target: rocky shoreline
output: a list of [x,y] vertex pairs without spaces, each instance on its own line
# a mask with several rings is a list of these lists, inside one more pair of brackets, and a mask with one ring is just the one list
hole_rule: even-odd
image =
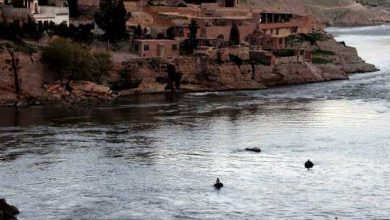
[[[349,47],[342,42],[338,42],[330,35],[324,35],[324,39],[314,42],[306,42],[292,43],[291,47],[303,48],[313,51],[313,62],[295,62],[271,65],[266,65],[243,58],[240,63],[230,61],[219,62],[203,56],[181,56],[171,60],[134,58],[115,62],[115,70],[111,75],[109,83],[101,85],[86,81],[58,81],[46,82],[45,69],[40,60],[40,54],[27,55],[22,53],[17,53],[19,65],[20,86],[21,90],[19,99],[16,95],[11,71],[9,67],[9,59],[6,53],[0,53],[0,106],[17,107],[26,107],[31,105],[54,104],[68,107],[90,105],[105,105],[115,101],[119,97],[140,94],[150,94],[167,92],[167,86],[170,80],[166,70],[167,64],[174,65],[178,74],[180,87],[176,92],[230,91],[235,90],[257,90],[276,86],[309,83],[348,79],[348,75],[355,73],[373,72],[378,70],[375,66],[367,63],[359,57],[355,48]],[[126,69],[129,74],[126,79],[135,85],[134,88],[113,91],[114,85],[118,83],[121,69]]]

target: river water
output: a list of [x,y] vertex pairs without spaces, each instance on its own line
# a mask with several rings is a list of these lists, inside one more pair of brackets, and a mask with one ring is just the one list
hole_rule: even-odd
[[[137,97],[112,107],[103,107],[92,109],[61,109],[46,107],[36,107],[18,110],[7,108],[0,108],[0,197],[4,197],[21,210],[20,219],[30,220],[53,219],[335,219],[390,219],[390,26],[357,28],[335,28],[329,29],[339,40],[356,47],[363,58],[381,68],[380,72],[352,75],[349,81],[342,81],[283,87],[260,91],[186,94],[174,97],[158,96]],[[218,176],[226,186],[219,191],[213,190],[213,183]],[[307,171],[302,164],[309,158],[315,163],[314,169]],[[259,154],[244,151],[245,147],[260,147],[263,151]]]

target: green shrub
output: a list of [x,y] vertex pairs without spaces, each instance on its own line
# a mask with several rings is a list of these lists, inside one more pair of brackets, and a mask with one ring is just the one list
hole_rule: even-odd
[[241,66],[244,62],[243,61],[239,56],[233,55],[229,55],[229,59],[230,61],[235,63],[237,66]]
[[116,91],[125,90],[136,88],[140,87],[138,86],[142,83],[142,79],[140,76],[136,71],[136,70],[131,67],[124,67],[120,72],[121,79],[119,81],[115,82],[111,88],[111,89]]
[[281,50],[275,51],[274,54],[275,56],[280,57],[284,57],[295,56],[295,50],[293,49],[283,49]]
[[321,56],[319,55],[330,56],[334,55],[336,54],[332,51],[320,50],[314,50],[312,53],[313,56]]
[[318,57],[314,57],[313,59],[312,57],[312,63],[315,64],[325,64],[332,63],[332,61],[330,60]]
[[306,42],[310,42],[311,45],[313,45],[318,41],[324,41],[326,38],[326,36],[320,33],[311,33],[309,34],[301,34],[294,36],[290,36],[286,38],[286,45],[288,46],[292,46]]
[[66,79],[73,80],[85,80],[100,83],[107,77],[113,66],[110,54],[105,52],[92,52],[87,48],[81,45],[62,38],[57,38],[50,42],[48,46],[43,49],[42,56],[42,61],[46,66],[54,75],[57,80],[62,80]]
[[93,53],[92,66],[91,73],[92,81],[99,83],[101,83],[107,78],[108,78],[110,72],[113,68],[113,62],[111,58],[111,54],[107,52],[95,52]]

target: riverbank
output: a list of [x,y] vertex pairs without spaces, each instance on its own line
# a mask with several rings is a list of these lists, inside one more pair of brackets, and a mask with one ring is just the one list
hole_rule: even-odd
[[[31,105],[56,104],[67,106],[92,105],[108,104],[115,101],[119,97],[140,94],[164,93],[171,90],[167,89],[172,80],[167,72],[167,65],[174,65],[177,73],[179,87],[175,88],[175,92],[229,91],[236,90],[249,90],[264,89],[276,86],[319,82],[348,79],[348,75],[355,73],[373,72],[379,70],[373,65],[367,63],[359,57],[356,49],[348,46],[343,42],[337,42],[330,34],[323,34],[314,41],[306,41],[299,38],[292,38],[287,42],[289,48],[311,51],[312,62],[297,60],[293,57],[282,58],[276,63],[267,64],[249,59],[249,50],[245,53],[238,55],[238,60],[218,60],[205,56],[194,55],[188,56],[181,56],[173,59],[145,58],[124,57],[122,53],[113,52],[114,69],[106,83],[99,85],[95,83],[86,81],[58,81],[48,80],[47,71],[41,61],[40,52],[29,54],[21,52],[15,52],[18,61],[19,83],[20,91],[19,98],[15,91],[15,79],[12,73],[13,69],[9,54],[4,50],[0,55],[0,69],[2,69],[0,80],[0,106],[26,107]],[[124,83],[128,87],[122,87]]]

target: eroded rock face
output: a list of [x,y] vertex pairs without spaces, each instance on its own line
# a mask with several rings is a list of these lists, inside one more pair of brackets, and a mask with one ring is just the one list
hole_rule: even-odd
[[52,101],[62,101],[70,103],[78,103],[87,101],[92,102],[111,101],[115,96],[110,88],[106,86],[87,81],[69,81],[65,83],[62,83],[58,81],[53,83],[46,86],[47,89],[48,99]]
[[261,65],[257,65],[256,68],[255,79],[263,83],[264,85],[269,86],[281,85],[296,84],[309,83],[326,81],[333,80],[347,79],[348,77],[346,73],[339,67],[335,65],[325,65],[317,66],[310,63],[292,63],[279,65],[273,67],[269,67]]
[[19,211],[15,206],[11,205],[8,204],[4,198],[0,199],[0,220],[16,220],[16,214],[17,216],[20,212]]
[[[350,47],[342,43],[336,41],[333,37],[329,37],[327,40],[321,41],[317,41],[317,45],[320,50],[331,51],[335,53],[333,57],[333,64],[337,65],[342,67],[342,70],[349,74],[353,73],[366,72],[373,72],[378,70],[374,65],[366,63],[358,54],[356,48]],[[315,49],[317,48],[313,48],[313,50]]]
[[99,85],[95,83],[87,81],[70,81],[69,84],[71,96],[83,98],[83,97],[87,98],[85,99],[92,98],[100,100],[111,100],[113,97],[113,93],[109,87],[103,85]]
[[[18,52],[14,52],[16,59],[18,63],[19,81],[20,87],[20,99],[27,99],[39,96],[42,96],[45,92],[41,86],[43,82],[44,78],[44,69],[42,64],[40,61],[40,54],[27,55],[23,53]],[[11,66],[11,57],[8,51],[5,48],[0,54],[0,101],[7,102],[9,103],[18,101],[15,91],[14,78]]]
[[[179,57],[172,61],[161,60],[153,62],[153,65],[146,63],[135,70],[143,76],[142,81],[138,87],[129,91],[123,92],[122,90],[121,94],[146,93],[153,93],[164,92],[166,88],[168,74],[166,69],[160,67],[167,63],[171,63],[175,65],[176,71],[181,77],[181,81],[180,85],[181,91],[214,91],[227,90],[250,89],[258,89],[265,88],[263,84],[253,79],[253,71],[251,65],[241,65],[239,66],[233,63],[216,64],[211,61],[201,57]],[[135,62],[130,60],[129,63]]]
[[[157,93],[166,91],[168,80],[167,64],[173,64],[180,79],[180,91],[217,91],[228,90],[261,89],[271,86],[280,85],[319,82],[331,80],[348,79],[348,74],[360,72],[371,72],[377,70],[374,65],[365,63],[358,55],[356,49],[338,42],[330,35],[324,34],[323,38],[314,43],[304,42],[299,43],[296,48],[323,52],[316,55],[328,62],[320,64],[305,62],[299,62],[269,66],[254,64],[247,60],[240,62],[218,61],[199,56],[184,56],[169,60],[159,59],[135,59],[130,57],[127,61],[115,61],[116,71],[118,72],[124,67],[128,68],[130,84],[134,84],[131,89],[119,91],[117,95],[122,96],[143,93]],[[9,65],[10,56],[5,53],[0,53],[0,106],[17,106],[22,107],[37,103],[56,102],[71,104],[105,102],[113,100],[116,96],[109,87],[85,81],[68,81],[45,84],[44,80],[48,78],[44,68],[40,61],[39,54],[30,56],[16,52],[20,66],[20,79],[21,95],[18,101],[15,91],[12,72]]]

